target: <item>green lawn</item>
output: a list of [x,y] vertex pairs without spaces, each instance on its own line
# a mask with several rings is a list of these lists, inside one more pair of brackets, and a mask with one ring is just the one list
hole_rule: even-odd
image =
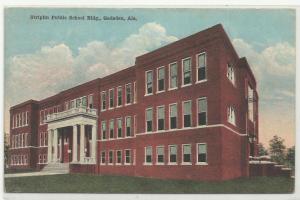
[[145,178],[118,176],[101,176],[73,174],[67,174],[65,175],[54,175],[29,177],[5,178],[5,186],[6,192],[43,193],[114,193],[291,193],[294,189],[294,180],[292,179],[281,177],[256,177],[239,179],[220,182],[191,181],[181,180],[162,180]]

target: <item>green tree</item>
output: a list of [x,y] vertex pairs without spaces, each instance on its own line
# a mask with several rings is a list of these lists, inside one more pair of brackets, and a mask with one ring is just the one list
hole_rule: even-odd
[[284,144],[284,139],[276,135],[269,141],[269,150],[271,158],[271,160],[279,164],[284,164],[285,158],[285,153],[286,146]]
[[269,155],[268,154],[268,152],[266,148],[264,147],[262,143],[259,143],[258,146],[259,156]]
[[295,165],[295,146],[292,147],[287,149],[287,151],[286,160],[289,165],[289,166],[294,167]]

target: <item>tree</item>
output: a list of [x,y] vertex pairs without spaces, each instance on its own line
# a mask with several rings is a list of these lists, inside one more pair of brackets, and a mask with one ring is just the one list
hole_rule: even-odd
[[279,164],[284,164],[285,158],[285,154],[284,154],[286,147],[284,144],[284,139],[276,135],[269,141],[269,146],[270,146],[269,150],[272,162],[273,161],[274,161]]
[[258,146],[259,156],[269,155],[268,154],[268,152],[266,148],[264,147],[262,143],[259,143]]
[[294,167],[295,165],[295,146],[292,147],[287,149],[287,151],[286,160],[291,167]]

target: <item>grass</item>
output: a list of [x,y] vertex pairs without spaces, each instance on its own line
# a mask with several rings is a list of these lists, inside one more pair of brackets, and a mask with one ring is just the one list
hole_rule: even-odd
[[252,177],[219,182],[196,181],[178,180],[162,180],[136,177],[114,176],[101,176],[78,174],[66,174],[64,175],[53,175],[29,177],[5,178],[5,188],[6,192],[15,193],[188,193],[267,193],[292,193],[294,190],[294,180],[289,178],[281,177]]

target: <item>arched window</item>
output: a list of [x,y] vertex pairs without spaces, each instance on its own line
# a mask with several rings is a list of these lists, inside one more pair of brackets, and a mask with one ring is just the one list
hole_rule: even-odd
[[227,121],[232,124],[235,125],[236,125],[236,121],[235,108],[234,110],[233,106],[229,106],[227,110]]

